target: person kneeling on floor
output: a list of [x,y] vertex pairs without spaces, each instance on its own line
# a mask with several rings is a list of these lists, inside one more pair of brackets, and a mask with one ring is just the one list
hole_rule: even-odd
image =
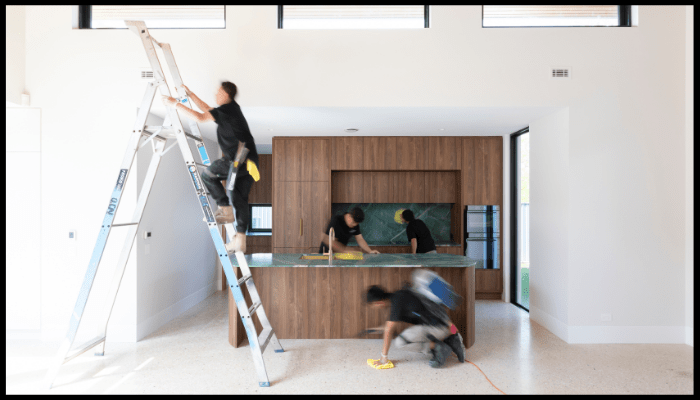
[[[405,288],[392,293],[386,292],[381,286],[370,286],[366,294],[367,303],[374,308],[390,308],[389,317],[384,328],[384,338],[381,359],[375,361],[375,365],[382,365],[388,363],[388,352],[390,347],[403,348],[410,351],[421,352],[432,357],[429,363],[430,367],[437,368],[442,367],[452,351],[456,354],[460,362],[464,362],[465,352],[461,336],[447,316],[446,312],[439,315],[429,312],[423,303],[427,299],[421,299],[419,294],[409,288]],[[399,321],[414,324],[400,333],[394,334]],[[372,331],[383,330],[380,328],[376,328]]]

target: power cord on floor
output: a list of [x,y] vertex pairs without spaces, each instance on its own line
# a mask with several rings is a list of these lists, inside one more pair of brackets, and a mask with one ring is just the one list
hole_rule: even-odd
[[493,384],[482,370],[475,364],[470,361],[465,359],[466,362],[468,362],[476,367],[484,376],[490,384],[500,392],[505,395],[507,395],[506,394]]

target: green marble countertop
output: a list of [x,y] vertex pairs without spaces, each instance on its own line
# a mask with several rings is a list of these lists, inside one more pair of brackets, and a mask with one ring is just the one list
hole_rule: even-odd
[[[363,254],[364,260],[333,260],[332,265],[326,260],[301,260],[302,255],[320,255],[315,254],[268,253],[257,253],[245,256],[246,261],[250,267],[348,267],[410,267],[414,268],[427,267],[476,267],[476,262],[463,256],[447,254]],[[237,258],[231,254],[232,265],[238,266]]]

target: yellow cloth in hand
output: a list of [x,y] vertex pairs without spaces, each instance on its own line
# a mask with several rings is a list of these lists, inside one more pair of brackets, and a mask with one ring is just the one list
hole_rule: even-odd
[[238,161],[234,161],[234,168],[238,168]]
[[373,362],[378,361],[380,360],[367,359],[367,364],[371,366],[376,369],[389,369],[394,367],[393,363],[389,360],[385,364],[381,365],[374,365]]
[[247,161],[247,169],[256,182],[260,180],[260,175],[258,170],[256,164],[249,159]]

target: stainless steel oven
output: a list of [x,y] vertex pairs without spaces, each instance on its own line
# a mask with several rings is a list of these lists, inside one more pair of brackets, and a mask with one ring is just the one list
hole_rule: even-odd
[[493,269],[499,268],[500,239],[500,208],[496,205],[467,205],[464,210],[465,256],[477,262],[476,268]]

